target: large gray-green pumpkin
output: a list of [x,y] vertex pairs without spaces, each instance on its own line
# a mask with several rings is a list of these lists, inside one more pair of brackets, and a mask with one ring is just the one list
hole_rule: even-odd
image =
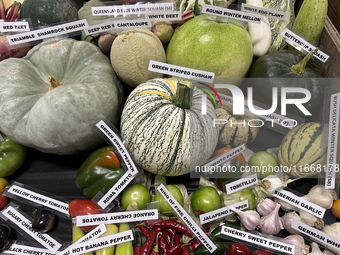
[[194,88],[190,107],[190,90],[184,85],[180,84],[174,79],[161,79],[159,78],[150,80],[136,87],[129,96],[124,107],[121,119],[121,133],[124,140],[128,145],[133,156],[143,169],[152,173],[167,176],[180,176],[188,173],[196,167],[201,165],[209,159],[216,147],[218,139],[218,127],[213,127],[213,121],[216,117],[215,111],[213,106],[209,101],[207,104],[207,115],[201,115],[202,102],[201,97],[203,92],[196,88]]
[[0,62],[0,130],[18,143],[35,148],[43,152],[59,154],[71,154],[95,147],[103,141],[96,132],[95,124],[104,117],[115,125],[119,124],[119,118],[124,101],[123,88],[115,74],[108,58],[95,46],[87,42],[70,39],[41,43],[30,50],[26,56],[20,59],[12,58]]

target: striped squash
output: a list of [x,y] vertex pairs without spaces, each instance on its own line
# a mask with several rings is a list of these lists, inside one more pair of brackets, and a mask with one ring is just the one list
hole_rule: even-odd
[[322,124],[314,122],[307,122],[299,125],[295,127],[285,136],[280,145],[278,155],[278,161],[282,166],[284,170],[290,169],[287,172],[294,177],[309,176],[317,174],[316,169],[321,167],[322,169],[326,161],[326,149],[323,145],[323,128]]
[[260,123],[257,121],[252,120],[257,118],[253,115],[249,113],[245,112],[245,115],[233,115],[232,110],[233,112],[232,106],[228,104],[223,104],[222,106],[218,104],[215,111],[217,118],[221,124],[218,124],[219,130],[219,143],[224,146],[229,145],[233,148],[243,144],[250,143],[254,141],[257,136],[259,132]]
[[274,52],[281,49],[286,49],[287,47],[287,43],[280,34],[284,31],[283,30],[287,28],[291,30],[293,26],[295,19],[294,7],[296,0],[263,0],[263,6],[266,8],[284,12],[286,13],[286,18],[285,20],[281,20],[272,18],[268,19],[270,24],[272,35],[272,43],[269,49],[268,53]]
[[132,91],[127,100],[124,107],[121,119],[121,135],[129,147],[133,157],[140,165],[143,169],[152,173],[167,176],[180,176],[188,173],[208,160],[213,153],[216,147],[218,139],[218,127],[213,127],[213,121],[216,117],[213,105],[208,100],[207,105],[207,114],[203,116],[201,112],[202,104],[201,97],[203,92],[194,87],[190,106],[191,89],[187,86],[189,82],[179,82],[175,79],[168,79],[156,78],[148,81],[139,85]]

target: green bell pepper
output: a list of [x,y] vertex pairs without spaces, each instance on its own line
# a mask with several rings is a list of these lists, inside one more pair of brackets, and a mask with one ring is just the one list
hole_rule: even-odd
[[21,167],[25,160],[26,159],[27,151],[26,147],[15,142],[8,137],[4,134],[0,132],[0,177],[5,177],[9,176],[13,174]]
[[111,187],[125,174],[125,171],[121,165],[120,161],[114,151],[112,147],[103,147],[91,153],[89,157],[84,161],[77,173],[76,180],[76,186],[84,191],[82,192],[86,198],[91,199],[100,191],[104,194],[108,192]]

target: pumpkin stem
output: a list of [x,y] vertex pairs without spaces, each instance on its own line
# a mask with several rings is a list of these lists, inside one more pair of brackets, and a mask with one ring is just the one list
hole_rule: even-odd
[[181,81],[177,83],[177,89],[176,93],[172,98],[172,100],[176,106],[177,106],[184,109],[188,109],[190,108],[190,104],[191,92],[190,85],[191,83],[187,81]]
[[301,62],[297,64],[292,66],[292,70],[295,74],[303,76],[302,75],[304,74],[306,65],[310,59],[318,50],[318,48],[316,48],[304,57]]
[[236,0],[229,0],[224,4],[223,8],[227,8]]
[[48,91],[49,91],[59,86],[64,85],[60,83],[52,77],[50,76],[48,76],[49,86]]

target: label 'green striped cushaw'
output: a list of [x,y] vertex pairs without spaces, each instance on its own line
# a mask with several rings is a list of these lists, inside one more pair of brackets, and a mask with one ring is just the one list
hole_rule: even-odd
[[313,176],[319,172],[323,171],[325,163],[326,163],[327,151],[323,144],[323,128],[322,124],[314,122],[310,122],[301,124],[293,128],[283,139],[279,148],[278,157],[279,162],[284,169],[289,169],[289,174],[296,177],[307,176]]
[[124,107],[121,119],[121,133],[124,140],[127,144],[133,157],[140,165],[143,169],[152,173],[167,176],[178,176],[186,174],[193,170],[196,166],[200,166],[208,160],[214,151],[216,147],[218,139],[218,126],[213,127],[213,121],[216,117],[214,106],[208,100],[206,115],[202,115],[202,91],[195,87],[192,92],[188,86],[190,82],[179,82],[175,79],[166,79],[156,78],[148,81],[139,85],[132,91],[127,100]]

